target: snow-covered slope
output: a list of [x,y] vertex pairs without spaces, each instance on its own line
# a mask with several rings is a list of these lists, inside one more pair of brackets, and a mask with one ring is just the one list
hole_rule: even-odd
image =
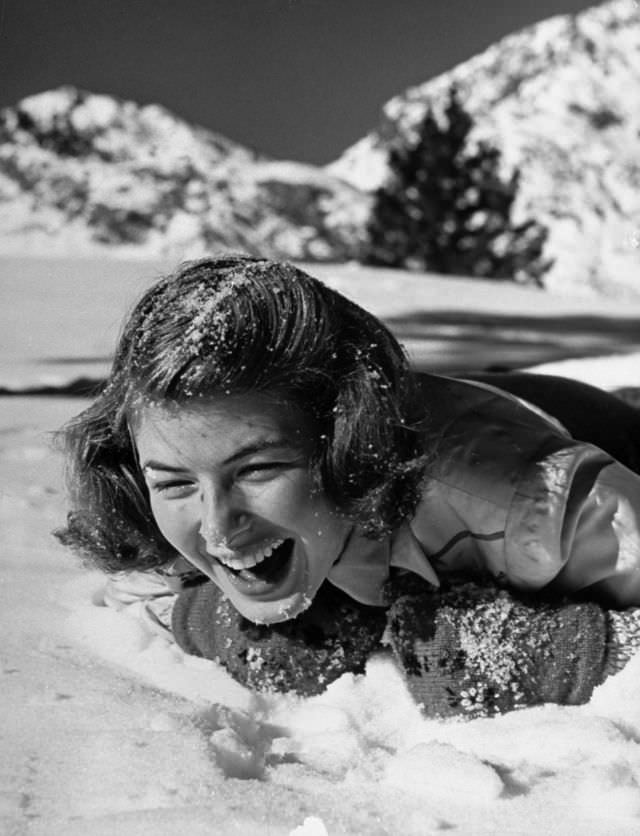
[[0,113],[0,228],[2,253],[81,254],[104,252],[130,256],[191,256],[220,247],[282,257],[316,260],[348,258],[353,254],[369,201],[360,191],[313,166],[268,159],[221,136],[188,124],[158,105],[143,106],[65,87],[30,97]]
[[390,144],[411,141],[414,127],[430,104],[438,114],[450,86],[457,84],[462,101],[476,119],[475,138],[488,140],[502,149],[505,166],[520,166],[522,175],[517,211],[520,216],[534,217],[550,228],[547,252],[556,262],[546,279],[547,287],[561,291],[599,290],[611,295],[640,294],[640,4],[635,0],[614,0],[574,16],[558,16],[507,37],[451,71],[395,97],[385,105],[379,127],[346,151],[328,170],[365,190],[378,186],[385,177],[386,157]]
[[[373,658],[364,676],[345,675],[318,697],[304,699],[289,695],[257,697],[238,686],[215,662],[189,657],[127,615],[99,605],[103,578],[88,572],[49,535],[63,521],[65,508],[59,458],[51,448],[51,432],[86,406],[83,399],[3,397],[0,412],[1,648],[0,833],[15,836],[294,836],[496,836],[637,836],[640,828],[640,656],[598,688],[587,705],[570,707],[548,705],[466,722],[424,719],[389,658]],[[0,268],[0,383],[3,371],[73,369],[72,361],[95,367],[108,359],[119,323],[136,296],[165,268],[160,265],[107,261],[48,261],[3,259]],[[560,317],[569,338],[572,314],[597,325],[599,317],[615,322],[638,311],[606,299],[573,301],[510,285],[497,297],[490,282],[417,276],[399,271],[317,265],[311,271],[376,314],[395,316],[412,313],[442,358],[472,366],[482,354],[481,342],[505,332],[505,316],[531,314],[527,327],[515,329],[500,346],[504,361],[513,358],[517,342],[547,351],[550,335],[533,323]],[[639,385],[639,354],[546,369],[609,386]],[[459,340],[465,312],[486,312],[486,326],[471,320],[473,341]],[[420,314],[439,310],[459,312],[459,324],[422,322]]]
[[64,515],[59,459],[51,452],[49,432],[83,408],[84,402],[50,398],[4,399],[0,413],[0,525],[2,532],[0,602],[2,626],[0,747],[5,758],[0,773],[0,833],[10,836],[292,836],[517,836],[637,836],[640,828],[640,656],[596,690],[588,705],[568,707],[548,705],[465,722],[424,719],[389,658],[373,658],[363,676],[344,675],[318,697],[304,699],[289,695],[257,697],[239,687],[217,663],[185,655],[131,617],[99,605],[104,579],[87,572],[48,535]]

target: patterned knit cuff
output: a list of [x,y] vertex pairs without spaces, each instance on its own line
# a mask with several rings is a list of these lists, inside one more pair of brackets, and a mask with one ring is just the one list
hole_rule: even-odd
[[470,717],[489,716],[522,707],[548,702],[563,704],[581,704],[588,700],[594,687],[601,681],[607,635],[604,611],[597,605],[568,602],[546,603],[531,597],[524,598],[500,589],[466,584],[436,595],[401,595],[390,608],[386,638],[405,673],[410,690],[428,716],[443,716],[461,714]]
[[604,678],[615,674],[622,670],[633,656],[640,651],[640,607],[622,611],[608,610],[607,617],[608,637],[605,654]]

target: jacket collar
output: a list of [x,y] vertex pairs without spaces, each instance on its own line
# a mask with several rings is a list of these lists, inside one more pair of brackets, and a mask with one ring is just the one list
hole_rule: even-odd
[[327,578],[331,583],[359,602],[366,605],[383,606],[387,603],[384,596],[384,587],[389,577],[391,567],[415,573],[434,586],[439,587],[440,583],[424,552],[412,531],[409,523],[403,523],[393,535],[381,541],[374,541],[365,537],[355,528],[339,560],[333,566]]

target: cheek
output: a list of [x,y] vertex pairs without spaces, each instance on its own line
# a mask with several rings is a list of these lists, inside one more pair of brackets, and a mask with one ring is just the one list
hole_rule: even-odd
[[311,515],[318,500],[318,495],[314,495],[311,480],[305,471],[299,475],[295,475],[281,481],[273,489],[265,491],[259,498],[256,504],[256,510],[260,509],[263,515],[274,519],[278,518],[283,522],[296,523],[300,524]]
[[284,526],[298,532],[305,537],[317,535],[319,531],[331,526],[335,518],[330,509],[329,504],[323,494],[319,492],[312,479],[306,474],[299,478],[290,480],[278,493],[277,501],[273,502],[273,518],[277,517]]
[[153,499],[150,504],[153,515],[157,525],[163,535],[172,545],[177,546],[185,541],[193,528],[193,523],[190,519],[188,507],[183,504],[170,506],[166,503],[156,500],[154,503]]

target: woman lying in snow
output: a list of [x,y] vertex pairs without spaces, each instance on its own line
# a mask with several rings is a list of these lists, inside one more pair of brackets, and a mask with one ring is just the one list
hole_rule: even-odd
[[[65,429],[73,507],[60,539],[112,575],[105,602],[137,609],[171,632],[184,650],[218,660],[249,686],[315,693],[345,671],[361,671],[368,655],[386,644],[406,674],[410,687],[429,713],[491,712],[542,701],[579,702],[639,644],[635,605],[640,605],[640,477],[599,448],[573,439],[559,422],[534,406],[489,385],[412,373],[396,340],[375,317],[291,265],[231,255],[188,264],[147,291],[125,324],[108,384],[95,403]],[[638,460],[637,411],[606,395],[577,387],[591,408],[606,409],[616,454],[633,467]]]

